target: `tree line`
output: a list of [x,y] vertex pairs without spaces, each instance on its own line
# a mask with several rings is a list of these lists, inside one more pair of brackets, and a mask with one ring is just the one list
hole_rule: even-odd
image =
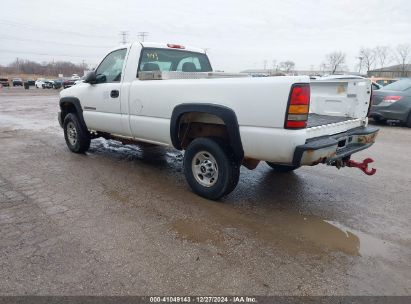
[[0,74],[7,74],[12,75],[29,74],[53,76],[57,77],[59,73],[65,76],[69,76],[73,74],[77,74],[82,75],[84,70],[87,69],[87,65],[83,63],[84,64],[76,64],[71,62],[65,61],[58,61],[46,62],[40,63],[28,60],[22,60],[17,58],[16,60],[9,64],[5,66],[0,65]]
[[[400,66],[400,70],[404,76],[406,73],[407,64],[411,63],[411,45],[407,44],[401,44],[394,48],[387,46],[377,46],[373,48],[367,48],[361,47],[356,58],[357,62],[356,66],[359,73],[366,72],[375,69],[387,67],[388,64],[396,64]],[[346,53],[339,51],[335,51],[326,55],[325,59],[320,68],[325,71],[329,71],[331,75],[346,69]]]

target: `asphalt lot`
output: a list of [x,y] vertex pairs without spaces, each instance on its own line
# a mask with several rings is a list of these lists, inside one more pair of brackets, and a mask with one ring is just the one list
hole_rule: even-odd
[[0,295],[7,295],[199,295],[229,295],[233,294],[272,295],[411,295],[411,188],[411,129],[394,126],[382,126],[376,145],[356,156],[355,160],[373,156],[378,173],[370,178],[355,168],[338,169],[324,166],[306,167],[287,175],[276,174],[262,162],[255,171],[242,170],[241,180],[236,190],[221,202],[208,201],[191,193],[182,174],[182,154],[172,149],[123,146],[114,141],[94,140],[88,155],[77,155],[69,152],[57,121],[58,97],[56,90],[2,88],[0,96]]

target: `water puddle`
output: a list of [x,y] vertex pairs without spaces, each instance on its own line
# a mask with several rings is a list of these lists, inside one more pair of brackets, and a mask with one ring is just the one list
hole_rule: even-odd
[[21,116],[21,117],[14,116],[10,115],[0,114],[0,128],[11,128],[15,130],[21,129],[34,130],[41,130],[56,126],[56,122],[43,119],[41,119],[31,120],[30,118]]
[[228,206],[216,204],[215,206],[208,206],[212,214],[205,220],[181,219],[171,223],[169,229],[178,235],[178,237],[195,243],[210,243],[218,247],[228,246],[229,240],[233,238],[238,239],[253,238],[271,247],[278,247],[292,253],[342,252],[352,256],[389,256],[388,244],[379,239],[359,231],[355,231],[335,222],[325,220],[312,216],[306,216],[289,212],[279,211],[262,217],[251,214],[245,214],[234,208]]
[[331,221],[325,221],[336,227],[347,234],[347,238],[350,235],[355,235],[359,240],[359,245],[358,249],[359,255],[364,256],[389,256],[390,252],[389,248],[393,245],[386,241],[382,240],[370,235],[360,231],[345,227],[345,226],[337,222]]
[[[252,211],[234,204],[213,202],[202,199],[194,195],[185,188],[182,190],[179,183],[164,182],[164,179],[159,179],[159,174],[165,174],[166,180],[173,176],[178,171],[169,169],[180,167],[181,152],[176,154],[162,147],[154,147],[124,146],[119,142],[96,139],[91,150],[95,153],[107,153],[112,156],[111,150],[117,159],[138,160],[145,163],[150,163],[150,170],[144,170],[144,166],[137,170],[133,171],[137,178],[143,178],[150,187],[150,191],[171,199],[176,202],[177,206],[184,204],[193,211],[191,218],[177,219],[168,224],[168,228],[180,239],[195,243],[210,244],[223,249],[245,241],[255,241],[275,249],[285,250],[292,254],[305,253],[314,254],[328,252],[340,252],[353,256],[380,256],[389,257],[393,245],[370,235],[344,226],[337,222],[326,220],[316,216],[306,215],[301,214],[294,210],[282,209],[263,206]],[[115,201],[129,204],[132,200],[128,191],[106,190],[106,194]],[[153,169],[167,167],[166,173],[162,173]],[[158,212],[163,214],[168,212],[158,208]]]

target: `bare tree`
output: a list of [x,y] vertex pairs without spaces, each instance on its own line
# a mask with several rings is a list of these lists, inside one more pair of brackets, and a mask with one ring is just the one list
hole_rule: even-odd
[[64,61],[59,61],[55,62],[53,61],[49,62],[45,62],[39,63],[27,60],[17,59],[11,63],[3,69],[5,73],[14,74],[21,74],[19,73],[28,74],[34,74],[48,76],[53,76],[57,77],[58,74],[70,75],[75,73],[79,74],[83,73],[85,66],[86,66],[84,62],[81,64],[75,64],[70,62]]
[[389,57],[390,49],[388,46],[378,46],[374,48],[375,58],[378,63],[380,68],[384,68],[386,63],[390,62],[389,61]]
[[280,70],[285,71],[283,72],[288,72],[292,71],[295,67],[295,63],[293,61],[287,60],[288,61],[280,62],[279,64]]
[[411,54],[411,46],[408,44],[399,44],[396,49],[397,61],[401,66],[402,75],[405,76],[406,65],[408,64],[410,59],[409,58]]
[[359,58],[362,58],[362,64],[366,69],[367,72],[371,70],[374,64],[376,56],[374,50],[370,48],[361,48],[359,54]]
[[327,66],[331,73],[331,74],[335,74],[335,73],[338,69],[342,69],[343,65],[344,66],[346,58],[346,54],[340,51],[336,51],[326,55],[326,60],[324,64]]

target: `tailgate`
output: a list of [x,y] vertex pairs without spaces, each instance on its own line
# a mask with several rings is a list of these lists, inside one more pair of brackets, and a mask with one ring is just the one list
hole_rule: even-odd
[[363,126],[367,124],[367,115],[370,102],[371,90],[371,82],[366,79],[335,79],[331,80],[312,80],[310,84],[311,88],[310,113],[308,120],[307,133],[308,138],[310,138],[340,133],[358,127]]

